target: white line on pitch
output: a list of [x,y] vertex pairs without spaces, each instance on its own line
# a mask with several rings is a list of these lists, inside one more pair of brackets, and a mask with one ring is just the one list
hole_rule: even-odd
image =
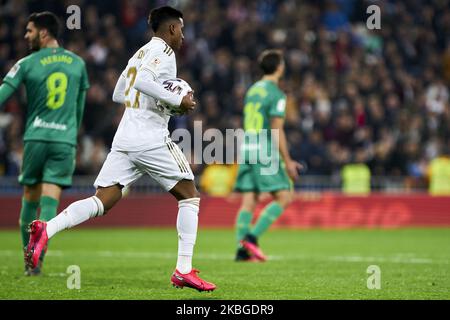
[[[381,263],[416,264],[449,264],[450,260],[444,259],[439,260],[417,257],[411,253],[401,253],[391,256],[374,256],[350,255],[327,256],[319,255],[290,255],[286,256],[282,255],[269,255],[269,261],[304,260],[310,260],[356,263],[366,262]],[[77,251],[75,255],[84,256],[95,256],[107,258],[146,258],[175,259],[177,253],[161,252],[149,252],[127,251]],[[235,256],[228,254],[211,254],[197,253],[194,258],[213,260],[221,260],[232,261]],[[59,250],[48,250],[47,256],[61,257],[70,255],[70,253]],[[7,256],[9,257],[18,255],[20,252],[12,250],[0,250],[0,256]]]

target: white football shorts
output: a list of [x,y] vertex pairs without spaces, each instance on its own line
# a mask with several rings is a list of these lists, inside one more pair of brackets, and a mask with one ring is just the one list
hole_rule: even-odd
[[169,140],[162,146],[151,150],[127,152],[115,150],[111,150],[106,159],[94,184],[94,188],[103,187],[108,187],[114,185],[119,184],[125,187],[133,183],[143,175],[147,174],[160,184],[166,191],[170,190],[180,181],[184,179],[189,180],[194,180],[194,176],[185,156],[177,145]]

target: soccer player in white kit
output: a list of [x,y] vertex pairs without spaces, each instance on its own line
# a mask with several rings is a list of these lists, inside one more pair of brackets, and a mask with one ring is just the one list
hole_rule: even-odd
[[47,241],[58,232],[75,226],[91,218],[103,215],[115,205],[122,197],[122,188],[128,186],[143,175],[148,174],[177,199],[179,209],[177,218],[178,244],[178,256],[176,268],[171,277],[172,284],[177,287],[189,287],[202,291],[213,291],[217,286],[200,278],[197,270],[192,268],[192,258],[197,232],[199,206],[200,198],[194,183],[194,177],[186,158],[176,144],[170,140],[168,128],[169,116],[165,114],[163,109],[156,104],[158,100],[174,105],[178,105],[187,112],[196,107],[192,92],[182,97],[165,89],[161,84],[164,80],[176,78],[177,69],[174,51],[180,49],[183,39],[183,16],[181,12],[169,6],[165,6],[150,11],[149,22],[154,33],[154,37],[134,54],[117,82],[113,96],[113,101],[125,104],[126,108],[114,138],[112,147],[94,184],[96,191],[94,196],[73,203],[54,218],[47,222],[36,220],[30,225],[30,239],[25,258],[30,266],[36,265],[42,251],[47,251]]

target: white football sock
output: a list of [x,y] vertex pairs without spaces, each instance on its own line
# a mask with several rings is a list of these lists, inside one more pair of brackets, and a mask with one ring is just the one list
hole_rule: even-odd
[[54,218],[47,222],[47,227],[46,229],[49,240],[56,233],[65,229],[71,228],[91,218],[103,215],[104,211],[104,207],[100,199],[95,196],[89,198],[75,202],[70,205],[64,210]]
[[200,198],[193,198],[179,201],[179,209],[177,219],[178,243],[178,254],[177,265],[176,267],[179,272],[185,274],[191,272],[192,268],[192,256],[197,234],[198,218],[199,206]]

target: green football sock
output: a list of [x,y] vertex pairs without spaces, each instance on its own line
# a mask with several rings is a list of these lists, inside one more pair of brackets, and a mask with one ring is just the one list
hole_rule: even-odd
[[258,238],[269,228],[276,219],[280,216],[284,209],[277,202],[273,201],[264,208],[263,211],[254,226],[250,232],[250,234]]
[[[57,210],[59,203],[59,201],[51,197],[45,196],[41,196],[40,201],[40,215],[39,220],[41,220],[47,222],[52,219],[57,215]],[[45,251],[42,251],[40,258],[41,263],[44,259],[45,255]]]
[[23,198],[22,199],[22,205],[20,213],[20,219],[19,221],[22,239],[23,247],[27,247],[29,239],[28,227],[31,222],[37,218],[37,210],[39,206],[39,202],[32,202],[28,201]]
[[236,221],[236,232],[237,242],[241,241],[249,231],[251,222],[253,215],[251,212],[243,210],[239,212]]
[[56,216],[59,203],[59,201],[51,197],[46,196],[42,196],[40,199],[40,217],[39,219],[46,222],[52,219]]

